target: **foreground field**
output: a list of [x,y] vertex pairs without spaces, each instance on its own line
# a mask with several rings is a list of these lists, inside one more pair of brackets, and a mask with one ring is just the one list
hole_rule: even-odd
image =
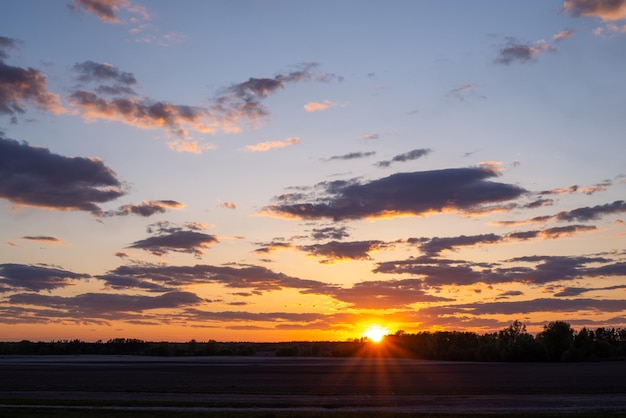
[[0,416],[23,416],[30,410],[13,408],[18,405],[43,407],[49,413],[90,407],[91,415],[97,411],[133,413],[137,416],[142,411],[168,413],[218,413],[222,416],[251,416],[265,412],[286,416],[292,413],[349,416],[353,413],[391,414],[396,413],[458,413],[549,413],[626,414],[626,362],[586,363],[458,363],[379,358],[313,358],[205,357],[166,358],[118,356],[0,357]]

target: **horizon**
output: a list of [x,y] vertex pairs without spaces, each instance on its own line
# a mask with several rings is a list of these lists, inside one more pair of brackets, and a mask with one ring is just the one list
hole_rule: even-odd
[[519,320],[535,335],[549,322],[565,321],[574,328],[626,327],[626,169],[623,159],[626,55],[626,0],[608,2],[573,0],[514,4],[495,0],[472,4],[467,2],[359,1],[330,2],[253,1],[175,2],[136,0],[7,0],[0,21],[0,341],[107,340],[132,337],[146,341],[344,341],[382,332],[467,331],[482,334],[498,331]]

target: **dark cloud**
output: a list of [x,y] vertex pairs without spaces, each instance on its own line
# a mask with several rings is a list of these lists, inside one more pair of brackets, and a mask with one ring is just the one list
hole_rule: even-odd
[[326,159],[324,160],[326,161],[343,160],[348,160],[366,158],[375,155],[376,153],[375,151],[371,151],[369,152],[354,152],[342,155],[332,156]]
[[4,37],[0,37],[0,114],[13,115],[13,122],[18,122],[14,115],[26,113],[25,102],[30,103],[43,110],[59,114],[66,110],[61,106],[59,96],[48,91],[45,75],[38,70],[31,68],[24,68],[7,65],[4,61],[8,56],[7,50],[13,49],[16,45],[16,41],[10,38]]
[[216,236],[191,230],[176,230],[169,232],[160,232],[156,235],[133,243],[127,248],[133,248],[145,250],[157,256],[163,256],[170,252],[186,253],[195,255],[197,258],[204,254],[204,250],[208,248],[213,244],[219,242]]
[[0,136],[0,197],[19,205],[25,205],[58,210],[82,210],[98,215],[102,214],[98,204],[117,199],[124,194],[116,174],[99,159],[95,158],[67,157],[52,153],[46,148],[35,147],[6,138]]
[[170,309],[201,304],[203,300],[193,293],[177,291],[167,293],[157,296],[97,293],[89,293],[66,297],[45,295],[31,293],[17,294],[9,296],[9,302],[18,305],[25,305],[44,306],[48,308],[70,312],[77,317],[92,318],[90,317],[116,318],[116,313],[123,312],[140,312],[155,309]]
[[116,13],[118,12],[120,7],[129,5],[129,0],[74,0],[68,5],[72,11],[73,10],[77,11],[83,9],[96,15],[101,21],[108,23],[119,23],[120,21]]
[[595,291],[618,290],[622,289],[626,289],[626,285],[617,285],[615,286],[604,287],[596,288],[591,288],[569,287],[564,287],[561,291],[554,294],[555,297],[567,297],[578,296],[582,294]]
[[421,280],[413,279],[405,280],[371,281],[356,283],[350,288],[338,288],[330,289],[326,294],[336,299],[350,304],[352,308],[371,309],[385,309],[402,308],[415,303],[425,303],[451,301],[450,299],[430,295],[426,293]]
[[419,244],[419,249],[429,256],[435,256],[445,250],[452,250],[457,247],[462,246],[474,246],[480,244],[486,243],[490,244],[498,242],[502,240],[501,236],[494,234],[480,234],[482,235],[467,236],[463,235],[455,237],[434,237]]
[[66,287],[73,285],[76,280],[89,278],[89,275],[76,273],[52,267],[33,265],[13,264],[9,263],[7,264],[0,264],[0,292],[5,291],[11,291],[17,289],[25,289],[37,292],[44,290],[49,290]]
[[431,153],[433,151],[430,149],[416,149],[411,151],[394,156],[391,160],[385,160],[377,162],[376,165],[379,167],[389,167],[392,163],[397,162],[404,162],[413,160],[418,159]]
[[287,242],[283,242],[275,240],[269,243],[261,243],[259,244],[261,247],[254,250],[254,252],[259,253],[268,253],[272,252],[276,250],[293,248],[293,244]]
[[496,300],[508,299],[512,297],[521,296],[524,294],[522,291],[509,291],[499,294],[496,298]]
[[193,308],[187,308],[183,314],[186,319],[190,321],[207,321],[230,322],[247,321],[272,322],[277,326],[282,323],[290,322],[291,323],[296,322],[309,323],[322,320],[327,316],[315,313],[298,313],[276,312],[269,312],[257,313],[241,311],[225,311],[219,312],[205,311]]
[[440,307],[429,307],[420,309],[419,313],[423,315],[432,315],[436,316],[445,315],[458,315],[462,314],[483,315],[489,315],[493,314],[504,315],[525,314],[541,312],[578,312],[582,311],[605,312],[620,312],[625,310],[624,304],[623,300],[574,299],[563,299],[541,298],[539,299],[520,301],[507,301],[452,305]]
[[560,221],[566,221],[570,222],[575,221],[584,221],[595,220],[605,215],[620,213],[626,212],[626,202],[621,200],[619,201],[615,201],[609,204],[599,205],[591,207],[586,207],[578,208],[573,210],[560,212],[553,217]]
[[79,73],[78,80],[82,82],[114,82],[115,84],[119,84],[129,86],[137,84],[137,81],[132,73],[124,72],[109,64],[104,63],[100,64],[89,60],[74,65],[73,69]]
[[540,232],[541,235],[547,238],[551,238],[552,239],[561,237],[563,235],[570,235],[579,232],[585,232],[594,231],[598,228],[594,226],[578,225],[570,225],[572,226],[558,227],[548,228],[541,231]]
[[139,204],[130,204],[119,207],[117,210],[107,211],[103,213],[103,216],[126,216],[132,214],[144,217],[149,217],[155,214],[164,213],[169,209],[177,209],[183,207],[183,204],[172,200],[160,200],[156,201],[144,201]]
[[22,239],[26,240],[42,242],[49,243],[58,243],[62,242],[58,238],[50,236],[23,236]]
[[17,43],[18,42],[14,39],[2,36],[0,36],[0,60],[4,60],[4,59],[8,58],[8,54],[7,50],[11,50],[15,48]]
[[544,41],[535,42],[534,44],[527,44],[521,43],[513,39],[509,39],[507,45],[499,50],[498,56],[495,61],[498,64],[508,65],[514,62],[526,63],[535,61],[538,55],[545,52],[552,52],[556,50]]
[[106,285],[112,289],[116,290],[135,289],[158,293],[169,292],[176,290],[174,287],[160,285],[160,284],[130,276],[111,274],[98,276],[98,279],[104,281]]
[[316,290],[327,289],[331,285],[312,280],[305,280],[272,271],[264,267],[247,265],[238,267],[228,266],[197,265],[191,266],[135,265],[137,266],[121,266],[108,273],[108,275],[133,278],[140,281],[146,281],[170,287],[190,286],[195,284],[218,283],[230,288],[249,289],[256,293],[279,290],[286,288]]
[[369,252],[385,248],[389,245],[381,241],[372,240],[370,241],[360,241],[344,242],[332,241],[327,243],[302,246],[297,247],[297,248],[314,256],[325,257],[322,263],[331,263],[335,261],[348,259],[357,260],[370,260]]
[[287,217],[310,219],[330,218],[335,220],[354,219],[408,215],[424,215],[431,212],[456,211],[472,213],[477,210],[490,210],[485,205],[514,199],[525,193],[524,189],[513,185],[488,181],[485,179],[498,176],[498,171],[488,168],[470,168],[450,169],[404,173],[399,173],[367,183],[360,183],[356,180],[327,182],[318,184],[317,188],[323,191],[322,195],[287,194],[276,197],[277,204],[265,207],[263,212]]
[[595,17],[607,21],[621,20],[626,19],[626,0],[564,0],[564,10],[571,15],[575,17]]
[[336,240],[341,240],[350,236],[348,232],[348,227],[344,226],[327,226],[329,227],[314,228],[311,233],[311,238],[318,241],[329,239]]
[[[457,286],[462,286],[480,283],[490,284],[509,283],[521,283],[535,285],[542,285],[547,283],[597,277],[618,276],[626,274],[626,263],[612,261],[603,257],[533,256],[527,256],[507,260],[497,264],[478,263],[461,260],[449,260],[431,257],[420,257],[403,260],[382,262],[372,271],[376,273],[395,274],[408,274],[422,279],[425,285],[435,287],[452,285]],[[502,263],[506,263],[507,267],[502,267]]]

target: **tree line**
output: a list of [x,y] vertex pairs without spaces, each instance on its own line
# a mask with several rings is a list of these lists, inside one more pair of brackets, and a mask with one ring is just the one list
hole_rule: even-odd
[[199,341],[193,340],[184,343],[168,342],[150,342],[137,339],[114,338],[107,341],[86,342],[79,340],[61,340],[49,342],[33,342],[26,340],[15,342],[0,342],[0,355],[104,355],[175,356],[301,356],[345,357],[356,356],[382,356],[454,361],[503,361],[518,362],[559,361],[592,361],[626,359],[626,329],[614,328],[598,328],[594,330],[583,328],[577,332],[567,323],[562,321],[551,322],[545,325],[543,331],[535,335],[528,333],[524,324],[516,320],[508,327],[497,332],[480,335],[474,332],[440,331],[433,332],[427,331],[410,334],[400,331],[385,337],[382,343],[377,344],[365,338],[341,342],[294,342],[272,343]]

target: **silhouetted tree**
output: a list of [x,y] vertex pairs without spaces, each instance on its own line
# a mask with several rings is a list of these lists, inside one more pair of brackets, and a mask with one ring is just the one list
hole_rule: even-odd
[[543,348],[547,359],[550,361],[557,361],[562,360],[563,355],[572,345],[574,338],[574,331],[568,323],[561,321],[553,321],[544,326],[544,330],[538,334],[537,338],[540,344]]

